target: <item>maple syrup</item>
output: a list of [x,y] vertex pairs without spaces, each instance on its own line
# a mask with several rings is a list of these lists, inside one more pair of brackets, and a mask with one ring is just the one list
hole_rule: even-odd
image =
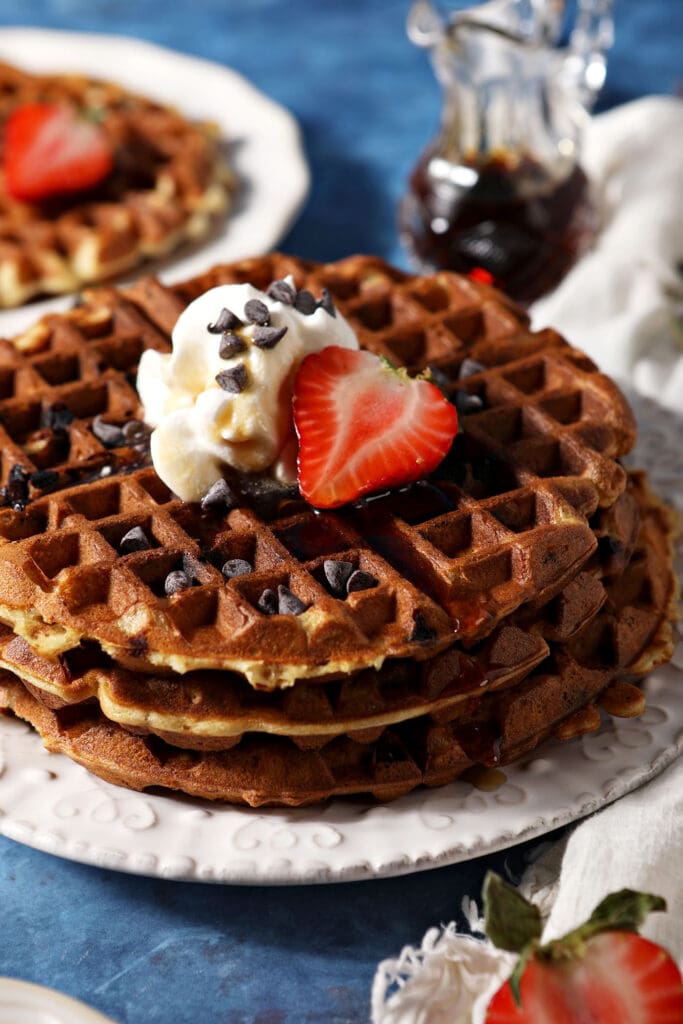
[[401,205],[402,240],[423,272],[448,268],[496,285],[523,304],[529,303],[555,287],[593,236],[597,226],[586,176],[580,164],[582,126],[604,80],[606,52],[611,40],[611,14],[602,0],[584,0],[565,23],[563,3],[486,2],[464,8],[462,0],[413,0],[408,16],[407,31],[412,43],[428,51],[435,74],[443,89],[439,131],[418,162]]
[[468,782],[475,788],[482,792],[494,792],[502,787],[507,780],[507,776],[502,770],[495,768],[490,768],[478,765],[474,765],[462,774],[461,780]]
[[585,173],[577,163],[559,180],[532,157],[485,156],[479,163],[451,164],[431,150],[427,152],[416,166],[400,213],[403,241],[424,270],[447,269],[484,277],[490,274],[491,282],[521,303],[528,304],[557,285],[593,237],[597,222]]

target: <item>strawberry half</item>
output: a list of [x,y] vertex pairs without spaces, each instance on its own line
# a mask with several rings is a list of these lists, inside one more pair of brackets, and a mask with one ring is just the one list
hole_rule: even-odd
[[680,1024],[683,1020],[683,980],[675,962],[667,952],[654,943],[636,934],[635,930],[649,911],[666,909],[662,898],[626,890],[610,895],[597,906],[589,921],[564,937],[542,946],[539,942],[541,924],[536,909],[495,875],[490,874],[485,881],[484,895],[488,933],[496,945],[522,953],[512,977],[497,991],[488,1007],[485,1024],[614,1024]]
[[112,151],[107,136],[99,126],[78,116],[71,108],[52,104],[34,103],[19,107],[9,117],[5,127],[3,161],[5,189],[13,198],[24,201],[37,201],[54,196],[83,191],[96,185],[110,173],[113,163]]
[[457,416],[455,408],[434,385],[425,380],[410,378],[405,370],[392,367],[388,362],[368,352],[330,346],[304,359],[295,381],[293,403],[295,428],[299,439],[298,474],[300,490],[309,503],[320,508],[338,507],[365,495],[410,483],[431,473],[446,456],[457,433]]

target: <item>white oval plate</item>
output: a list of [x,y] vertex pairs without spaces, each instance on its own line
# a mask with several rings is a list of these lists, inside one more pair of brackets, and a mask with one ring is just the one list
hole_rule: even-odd
[[[663,770],[683,750],[683,639],[671,664],[654,672],[646,684],[647,710],[638,720],[606,720],[601,731],[566,744],[547,743],[520,763],[505,769],[507,782],[495,792],[480,792],[464,781],[435,790],[421,789],[387,805],[339,799],[319,808],[254,810],[213,804],[179,796],[140,794],[105,783],[62,755],[48,754],[30,728],[16,720],[0,715],[0,832],[22,843],[73,860],[133,873],[177,879],[231,883],[286,884],[354,880],[397,875],[454,863],[514,845],[589,814],[639,786]],[[683,421],[647,399],[631,395],[640,424],[639,442],[631,462],[649,470],[654,487],[683,511]]]
[[[239,74],[226,67],[128,37],[21,28],[0,29],[0,58],[34,73],[75,72],[113,81],[164,103],[174,105],[188,118],[214,122],[228,143],[229,160],[239,180],[239,191],[229,214],[215,234],[204,243],[185,250],[159,264],[144,263],[137,273],[158,272],[165,282],[175,282],[202,272],[214,264],[254,256],[270,251],[289,228],[307,196],[310,178],[297,122],[285,109],[264,95]],[[73,299],[62,297],[33,303],[19,309],[0,311],[0,335],[8,337],[24,329],[46,312],[68,308]]]
[[0,977],[0,1024],[115,1024],[110,1018],[106,1017],[79,1001],[49,988],[18,980]]

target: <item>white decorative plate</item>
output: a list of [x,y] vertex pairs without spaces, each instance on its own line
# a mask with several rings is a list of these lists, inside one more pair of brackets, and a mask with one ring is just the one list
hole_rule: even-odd
[[111,1020],[79,1001],[49,988],[26,982],[0,977],[0,1024],[115,1024]]
[[[639,786],[664,769],[683,750],[683,640],[670,665],[656,671],[646,683],[648,709],[640,719],[606,721],[601,731],[566,744],[545,744],[524,761],[505,770],[507,782],[494,792],[483,792],[462,781],[440,789],[417,791],[388,805],[337,800],[322,808],[250,810],[208,803],[177,796],[139,794],[102,782],[62,755],[47,754],[36,735],[21,722],[0,716],[0,831],[14,840],[70,859],[134,873],[189,880],[269,884],[341,881],[403,874],[465,860],[532,838],[586,815]],[[632,463],[649,470],[655,488],[683,511],[683,421],[649,400],[632,395],[640,426],[640,437]]]
[[[309,173],[296,121],[285,109],[261,93],[237,72],[215,63],[191,57],[142,41],[125,37],[46,30],[4,28],[0,30],[0,57],[29,71],[43,73],[75,71],[115,81],[125,87],[177,107],[189,118],[214,122],[228,143],[228,156],[241,185],[229,215],[212,238],[157,265],[146,263],[138,273],[158,272],[164,281],[171,282],[197,275],[214,264],[262,254],[272,249],[291,225],[309,190]],[[72,298],[57,298],[33,303],[19,309],[0,311],[0,334],[8,337],[28,326],[46,312],[68,308]]]

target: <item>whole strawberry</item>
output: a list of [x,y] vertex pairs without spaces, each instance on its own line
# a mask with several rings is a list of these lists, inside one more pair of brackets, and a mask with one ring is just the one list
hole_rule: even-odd
[[485,1024],[683,1024],[683,981],[677,965],[664,949],[637,934],[636,930],[649,912],[667,909],[661,897],[625,890],[611,894],[598,905],[587,922],[560,939],[540,945],[541,923],[538,910],[497,876],[490,872],[483,885],[487,933],[494,945],[520,954],[520,959],[511,978],[498,990],[488,1006]]
[[300,490],[306,500],[320,509],[337,507],[367,495],[408,484],[426,476],[436,468],[448,453],[458,430],[456,409],[430,381],[409,377],[405,369],[393,367],[388,361],[369,352],[329,346],[305,358],[295,380],[293,401],[294,421],[299,441],[298,474]]

